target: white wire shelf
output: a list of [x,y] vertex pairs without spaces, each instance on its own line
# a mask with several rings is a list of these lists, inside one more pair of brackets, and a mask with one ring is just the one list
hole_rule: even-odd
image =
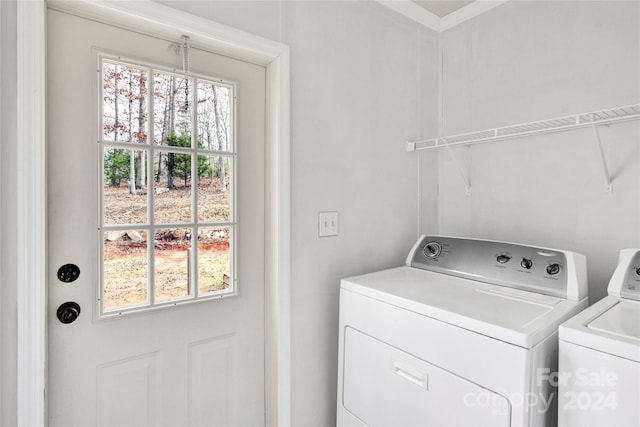
[[407,142],[407,151],[414,151],[462,145],[470,145],[492,141],[546,133],[566,131],[573,129],[614,123],[629,120],[640,119],[640,104],[635,104],[608,109],[539,121],[496,128],[444,137]]

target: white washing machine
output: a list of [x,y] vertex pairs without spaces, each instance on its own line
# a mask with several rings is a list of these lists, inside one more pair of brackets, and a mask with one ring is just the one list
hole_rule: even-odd
[[564,426],[579,426],[640,427],[640,250],[628,249],[621,251],[618,265],[609,283],[607,296],[560,326],[559,333],[560,338],[559,371],[558,379],[559,389],[559,425]]
[[337,420],[337,426],[534,426],[553,425],[557,407],[552,379],[557,368],[558,326],[587,306],[587,290],[585,257],[571,252],[499,242],[436,236],[422,236],[407,257],[406,266],[341,280]]

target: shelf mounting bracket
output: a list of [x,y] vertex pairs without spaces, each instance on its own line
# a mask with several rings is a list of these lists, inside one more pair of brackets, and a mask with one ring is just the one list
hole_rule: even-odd
[[[455,164],[463,181],[465,185],[466,195],[471,197],[472,192],[471,187],[470,172],[470,168],[468,164],[467,165],[466,170],[455,155],[453,151],[449,145],[444,140],[444,146],[445,146],[450,157]],[[467,147],[468,150],[471,147]]]
[[605,179],[605,190],[608,194],[612,192],[612,180],[610,172],[607,163],[602,143],[597,124],[593,123],[592,127],[601,161],[603,171]]

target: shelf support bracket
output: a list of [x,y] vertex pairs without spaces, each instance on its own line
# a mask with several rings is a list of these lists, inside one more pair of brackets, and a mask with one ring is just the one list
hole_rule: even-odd
[[465,185],[466,193],[467,196],[471,196],[472,192],[471,191],[471,186],[469,166],[467,164],[467,169],[466,171],[458,160],[450,146],[444,140],[444,146],[445,146],[450,157],[455,164]]
[[605,191],[611,194],[612,190],[612,181],[610,172],[607,163],[602,143],[597,124],[593,123],[592,127],[598,148],[604,174],[605,178]]

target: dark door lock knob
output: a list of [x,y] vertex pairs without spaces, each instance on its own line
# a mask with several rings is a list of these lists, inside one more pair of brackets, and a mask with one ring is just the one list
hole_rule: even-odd
[[74,322],[78,317],[80,313],[81,309],[77,303],[73,302],[65,302],[58,307],[56,315],[60,322],[64,324],[68,324]]
[[78,278],[80,274],[80,270],[78,266],[74,264],[65,264],[59,268],[57,272],[57,276],[60,281],[65,283],[69,283],[74,281]]

